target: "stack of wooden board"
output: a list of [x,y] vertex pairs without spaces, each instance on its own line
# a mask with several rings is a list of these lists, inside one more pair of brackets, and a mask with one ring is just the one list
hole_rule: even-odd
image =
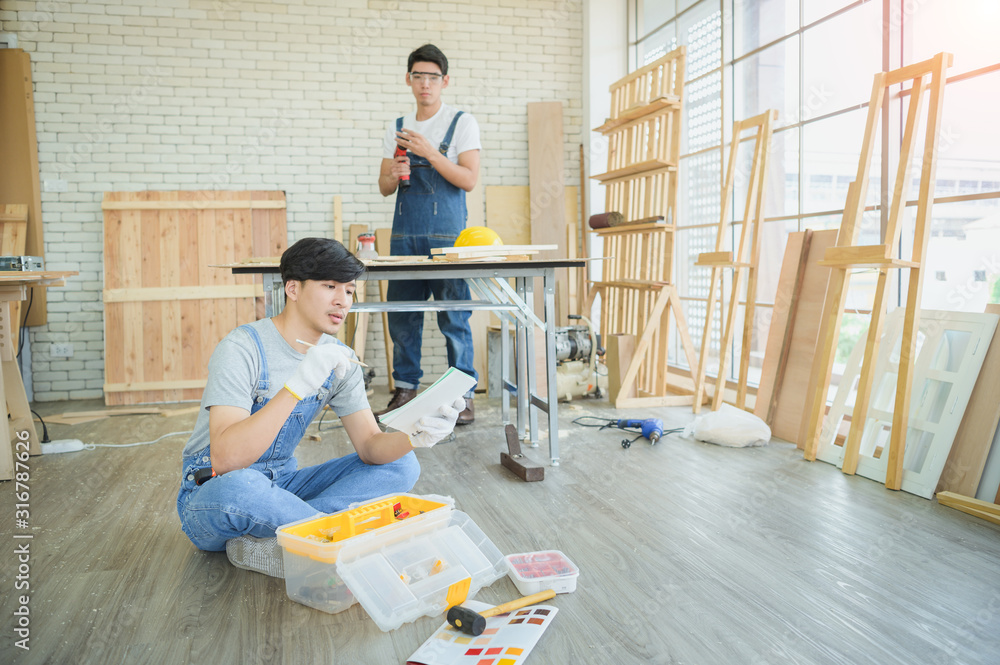
[[464,261],[517,261],[528,260],[542,252],[559,249],[557,245],[503,245],[435,248],[431,250],[435,260],[442,260],[451,262]]

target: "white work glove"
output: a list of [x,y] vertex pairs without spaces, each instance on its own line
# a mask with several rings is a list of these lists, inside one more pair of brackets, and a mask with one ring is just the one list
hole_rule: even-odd
[[453,430],[459,414],[466,408],[466,402],[464,398],[459,398],[451,405],[442,405],[436,413],[422,417],[415,425],[415,432],[409,435],[412,447],[430,448],[450,434]]
[[352,351],[339,343],[330,343],[309,348],[292,377],[288,379],[284,386],[292,395],[301,400],[315,393],[323,384],[332,372],[338,380],[344,378],[351,366]]

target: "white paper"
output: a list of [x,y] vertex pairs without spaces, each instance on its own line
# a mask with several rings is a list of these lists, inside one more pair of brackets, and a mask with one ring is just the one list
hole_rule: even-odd
[[379,417],[382,424],[412,436],[416,433],[416,423],[422,417],[428,414],[434,413],[444,404],[450,405],[474,388],[477,380],[452,366],[433,384],[410,401],[401,407]]

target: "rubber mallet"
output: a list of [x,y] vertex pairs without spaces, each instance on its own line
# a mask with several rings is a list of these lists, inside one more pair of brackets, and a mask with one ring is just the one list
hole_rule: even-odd
[[555,597],[556,591],[550,589],[514,600],[491,608],[480,613],[459,605],[455,605],[448,610],[447,617],[448,623],[462,632],[475,636],[481,635],[486,627],[486,618],[507,613],[520,608],[547,600]]

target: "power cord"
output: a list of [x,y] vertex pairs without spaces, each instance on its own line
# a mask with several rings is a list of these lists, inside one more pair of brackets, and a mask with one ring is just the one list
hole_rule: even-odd
[[42,438],[40,443],[49,443],[50,441],[47,431],[47,428],[45,422],[41,416],[34,410],[30,410],[31,413],[35,415],[38,419],[42,427],[43,431]]
[[22,321],[19,332],[19,340],[17,353],[17,357],[20,357],[23,346],[26,333],[26,328],[25,323],[28,319],[33,301],[34,289],[29,289],[29,298]]
[[87,450],[92,450],[98,447],[102,447],[121,448],[155,444],[164,439],[172,436],[187,435],[191,434],[194,431],[188,430],[190,431],[181,431],[168,433],[161,436],[154,440],[150,441],[122,444],[84,444],[83,448]]

